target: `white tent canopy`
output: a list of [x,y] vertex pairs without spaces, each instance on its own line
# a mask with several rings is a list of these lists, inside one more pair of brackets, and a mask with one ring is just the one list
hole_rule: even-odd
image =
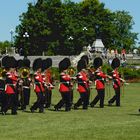
[[92,47],[92,49],[98,52],[103,52],[105,47],[101,39],[97,39],[93,42]]

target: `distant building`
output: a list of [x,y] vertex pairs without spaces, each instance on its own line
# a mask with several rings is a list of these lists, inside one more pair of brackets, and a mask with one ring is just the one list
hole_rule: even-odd
[[92,45],[92,49],[97,52],[101,52],[100,53],[104,52],[104,49],[105,47],[101,39],[96,39],[93,43]]

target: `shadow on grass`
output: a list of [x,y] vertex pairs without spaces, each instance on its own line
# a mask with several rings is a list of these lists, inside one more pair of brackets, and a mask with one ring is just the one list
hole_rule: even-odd
[[61,110],[61,109],[56,111],[55,109],[51,108],[47,109],[50,111],[57,112],[67,112],[65,110]]
[[140,115],[139,111],[138,113],[131,113],[127,115],[134,116],[140,116]]

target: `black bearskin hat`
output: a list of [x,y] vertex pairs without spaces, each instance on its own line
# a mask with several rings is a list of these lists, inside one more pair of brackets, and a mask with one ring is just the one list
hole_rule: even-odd
[[87,55],[84,55],[80,58],[85,60],[87,65],[89,64],[89,59]]
[[24,58],[23,61],[23,67],[31,68],[30,67],[30,60],[28,58]]
[[9,60],[9,64],[10,68],[16,68],[17,66],[17,60],[12,56],[8,58],[11,58]]
[[47,65],[46,69],[47,68],[48,68],[52,66],[52,59],[51,58],[48,58],[46,59]]
[[79,72],[83,69],[86,69],[87,65],[85,60],[84,59],[80,59],[78,62],[77,67],[78,72]]
[[42,71],[46,70],[47,68],[47,60],[45,59],[43,60],[42,61]]
[[9,68],[8,63],[9,56],[4,56],[1,61],[2,67],[7,68]]
[[65,59],[64,57],[64,61],[67,63],[67,67],[70,67],[71,65],[70,59],[66,57]]
[[16,68],[17,67],[17,63],[16,59],[12,56],[6,56],[2,58],[2,66],[6,68]]
[[69,69],[67,68],[71,65],[70,60],[69,58],[64,58],[64,59],[60,61],[59,66],[59,70],[60,72],[64,70]]
[[103,65],[103,62],[101,58],[100,57],[96,57],[93,62],[94,68],[96,69]]
[[23,66],[23,61],[24,60],[20,59],[17,61],[17,65],[18,69],[22,68]]
[[43,63],[41,62],[43,62],[41,58],[38,58],[34,60],[33,65],[33,70],[36,71],[40,68],[42,69],[42,67]]
[[120,66],[120,62],[119,57],[118,59],[117,57],[113,59],[111,65],[112,68],[114,69]]
[[50,58],[46,58],[48,59],[43,60],[42,69],[43,72],[46,68],[47,69],[52,66],[52,59]]

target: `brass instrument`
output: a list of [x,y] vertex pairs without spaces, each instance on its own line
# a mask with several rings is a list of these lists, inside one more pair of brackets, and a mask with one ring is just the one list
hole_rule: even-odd
[[29,77],[30,73],[30,72],[29,68],[21,68],[19,71],[20,76],[21,78],[25,78]]
[[76,70],[72,67],[70,68],[69,68],[67,72],[68,72],[68,74],[72,77],[76,74]]
[[6,76],[7,70],[4,68],[0,68],[0,77],[5,78]]

